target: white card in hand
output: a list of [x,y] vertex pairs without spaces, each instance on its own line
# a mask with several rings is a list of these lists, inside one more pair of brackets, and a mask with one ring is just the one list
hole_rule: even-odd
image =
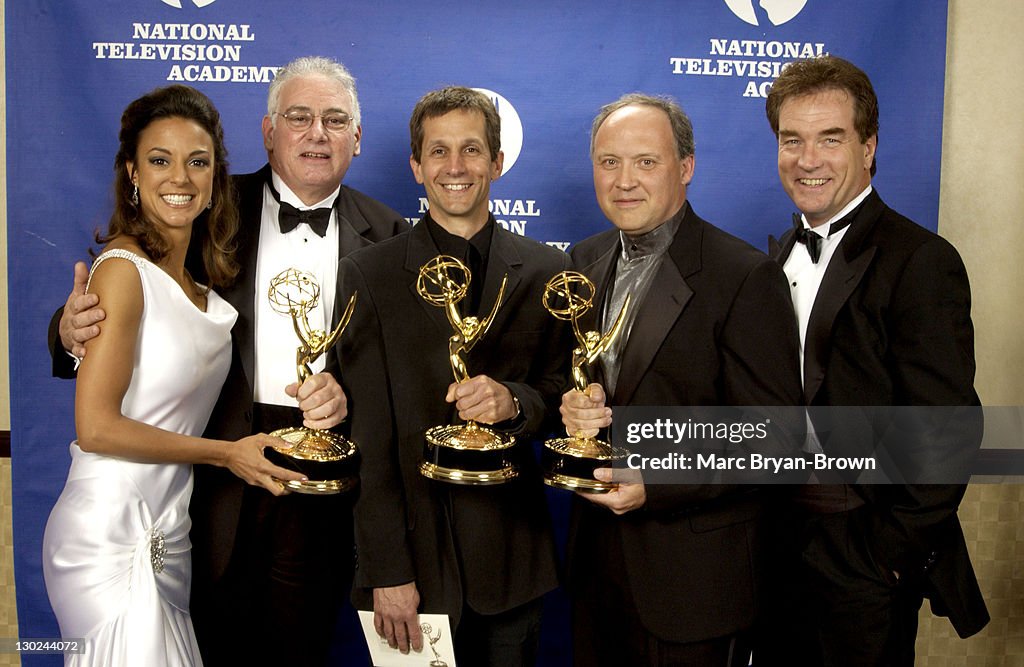
[[412,649],[406,654],[390,647],[385,639],[379,636],[374,628],[372,611],[359,610],[358,614],[370,655],[372,664],[376,667],[456,667],[452,637],[448,615],[442,614],[419,614],[418,618],[423,639],[423,648],[419,653]]

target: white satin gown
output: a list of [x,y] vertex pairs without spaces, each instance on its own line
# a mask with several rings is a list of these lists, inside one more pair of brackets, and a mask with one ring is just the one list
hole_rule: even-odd
[[[48,519],[43,542],[43,567],[48,596],[64,638],[85,638],[85,654],[67,654],[65,664],[113,667],[202,665],[188,609],[191,578],[189,502],[192,488],[192,470],[189,464],[145,463],[85,452],[73,442],[70,446],[72,461],[65,486]],[[123,415],[169,431],[198,436],[203,432],[229,368],[231,357],[230,331],[238,313],[212,290],[207,293],[207,311],[199,311],[170,276],[147,260],[125,250],[111,250],[98,257],[92,269],[104,261],[131,261],[138,269],[143,288],[144,306],[130,385],[122,403]]]

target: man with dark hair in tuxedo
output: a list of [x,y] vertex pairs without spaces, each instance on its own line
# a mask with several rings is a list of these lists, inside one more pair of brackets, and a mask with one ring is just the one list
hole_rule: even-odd
[[[854,447],[876,447],[895,461],[913,452],[970,453],[979,446],[981,435],[979,400],[973,386],[975,367],[968,278],[960,256],[948,242],[888,208],[872,185],[878,141],[878,101],[866,73],[841,58],[829,56],[790,63],[773,85],[766,104],[768,120],[778,140],[778,169],[782,184],[800,212],[780,242],[771,241],[771,254],[786,271],[800,332],[804,404],[808,406],[810,430],[805,451],[835,455]],[[961,484],[919,484],[912,477],[907,484],[857,484],[853,479],[800,487],[780,517],[779,556],[775,571],[777,588],[767,612],[762,646],[755,650],[756,665],[913,666],[918,613],[924,596],[930,599],[933,612],[947,616],[962,638],[978,632],[989,621],[956,512],[966,487]],[[963,416],[927,435],[912,429],[889,441],[878,440],[879,426],[863,429],[849,416],[837,427],[825,427],[822,416],[845,414],[835,406],[869,406],[861,412],[878,416],[913,407],[924,424],[960,405]],[[942,461],[924,471],[934,476]]]

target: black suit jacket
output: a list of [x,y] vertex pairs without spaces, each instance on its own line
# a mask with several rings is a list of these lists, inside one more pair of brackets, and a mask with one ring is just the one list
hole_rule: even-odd
[[[258,172],[233,177],[239,208],[239,227],[236,256],[241,269],[235,283],[219,292],[238,312],[238,318],[232,331],[233,353],[232,365],[204,435],[209,438],[235,440],[253,434],[253,387],[255,327],[254,318],[255,282],[263,201],[264,185],[270,178],[270,166],[266,165]],[[193,564],[197,583],[216,581],[224,573],[233,549],[245,482],[226,469],[209,466],[196,466],[191,516],[192,520]],[[339,257],[408,229],[407,223],[397,212],[359,192],[343,185],[335,204],[339,229]],[[202,261],[198,253],[203,229],[197,225],[190,248],[190,269],[199,281],[203,281]]]
[[362,453],[360,494],[354,511],[358,557],[354,597],[357,608],[372,609],[371,589],[415,581],[421,597],[421,612],[449,614],[456,625],[464,603],[483,615],[505,611],[536,598],[557,586],[554,545],[541,477],[528,436],[541,430],[557,405],[567,377],[566,327],[543,309],[541,300],[546,280],[569,265],[566,254],[494,227],[481,302],[481,315],[489,311],[496,298],[503,274],[509,278],[504,299],[491,327],[467,357],[470,376],[485,375],[506,385],[520,401],[522,416],[515,423],[519,438],[520,479],[502,485],[473,487],[428,480],[417,471],[422,458],[426,429],[454,422],[453,409],[443,400],[453,377],[449,362],[448,341],[453,331],[442,308],[428,304],[415,290],[419,268],[439,253],[425,224],[418,224],[409,233],[350,255],[341,262],[339,304],[358,291],[356,310],[339,347],[345,391],[350,398],[352,435]]
[[[811,311],[805,341],[804,387],[805,403],[810,406],[980,406],[973,384],[975,368],[968,276],[958,253],[948,242],[888,208],[873,189],[864,202],[828,266]],[[861,485],[853,488],[871,507],[876,525],[872,535],[880,561],[922,587],[935,613],[947,616],[963,638],[980,630],[989,619],[970,560],[956,511],[965,490],[964,485]],[[944,451],[976,450],[982,437],[981,410],[972,410],[966,418],[918,443],[912,435],[893,443],[897,448],[924,447]],[[783,265],[796,244],[792,230],[778,242],[770,238],[770,254]],[[822,441],[823,451],[847,448],[840,432],[833,443]],[[882,443],[895,457],[900,455],[887,441]]]
[[[789,292],[781,268],[756,249],[699,218],[687,203],[675,237],[638,312],[623,354],[611,406],[757,406],[798,405],[800,400],[797,335]],[[762,506],[758,489],[750,486],[648,484],[646,505],[617,519],[586,501],[576,498],[569,542],[570,579],[585,575],[587,559],[601,557],[587,548],[590,533],[611,520],[621,536],[627,578],[643,624],[656,636],[672,642],[694,642],[728,634],[752,626],[756,609],[760,553],[758,521]],[[575,267],[593,280],[602,299],[587,315],[602,313],[621,248],[619,231],[612,229],[580,242],[572,251]]]

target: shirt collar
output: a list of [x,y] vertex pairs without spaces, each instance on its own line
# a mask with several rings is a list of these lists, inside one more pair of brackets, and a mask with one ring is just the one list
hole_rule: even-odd
[[457,235],[452,234],[437,222],[433,220],[428,211],[424,216],[421,222],[426,223],[428,231],[439,251],[443,254],[448,254],[461,259],[465,257],[467,245],[473,246],[483,259],[488,257],[495,221],[493,215],[489,215],[487,222],[474,236],[467,240]]
[[271,173],[272,186],[279,193],[280,201],[288,203],[299,210],[310,210],[318,208],[326,208],[333,207],[335,201],[340,191],[340,182],[338,187],[324,199],[311,205],[307,205],[288,187],[280,176],[272,170]]
[[668,220],[649,232],[638,235],[628,235],[620,230],[620,239],[622,247],[622,258],[627,261],[663,254],[671,244],[687,210],[688,202],[684,202],[678,212]]
[[[872,191],[872,185],[869,183],[867,187],[836,214],[823,225],[813,229],[813,232],[824,238],[829,238],[831,231],[831,225],[836,221],[840,220],[857,207]],[[802,221],[805,228],[811,229],[805,215],[801,214]]]

